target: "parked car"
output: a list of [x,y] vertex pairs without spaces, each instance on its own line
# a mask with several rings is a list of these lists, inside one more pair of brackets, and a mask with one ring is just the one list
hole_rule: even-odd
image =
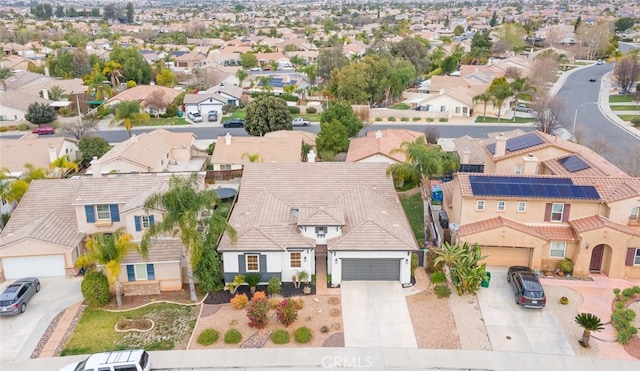
[[254,67],[250,68],[250,71],[258,71],[262,70],[258,67]]
[[507,276],[507,280],[511,285],[514,291],[515,297],[515,303],[524,307],[531,308],[543,308],[546,304],[546,297],[542,285],[539,280],[537,275],[529,267],[521,266],[513,266],[508,268]]
[[190,120],[194,122],[202,122],[203,120],[201,114],[198,112],[188,112],[188,114],[187,115]]
[[223,122],[223,127],[226,128],[232,128],[237,127],[241,128],[244,127],[244,120],[235,118],[227,121]]
[[26,311],[28,301],[40,290],[40,283],[38,278],[30,277],[28,278],[22,278],[7,286],[0,296],[0,315],[5,316],[15,315]]
[[514,111],[524,112],[529,113],[531,113],[532,110],[527,106],[524,104],[521,103],[514,107]]
[[32,132],[33,133],[41,135],[48,134],[55,134],[55,128],[51,125],[42,125],[37,128],[33,129]]
[[604,60],[598,59],[596,63],[596,65],[603,65],[603,61]]
[[591,82],[596,82],[597,80],[597,78],[596,77],[592,77],[588,80]]
[[310,125],[310,121],[308,120],[306,120],[300,117],[293,119],[292,124],[292,126],[308,126]]
[[93,354],[83,361],[77,362],[65,366],[59,371],[92,371],[96,370],[103,371],[116,371],[120,370],[133,371],[151,371],[151,363],[149,354],[140,348],[135,350],[127,350],[99,353]]
[[208,114],[208,121],[210,122],[214,122],[218,121],[218,112],[216,111],[209,111]]

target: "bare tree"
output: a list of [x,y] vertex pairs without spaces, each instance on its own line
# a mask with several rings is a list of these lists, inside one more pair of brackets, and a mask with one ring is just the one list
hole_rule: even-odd
[[563,127],[561,119],[564,114],[564,107],[562,101],[555,97],[550,97],[547,95],[540,95],[534,99],[533,106],[535,111],[536,123],[536,129],[546,133],[553,134],[559,129]]
[[95,115],[85,115],[81,120],[74,120],[67,122],[62,123],[58,130],[64,134],[67,134],[79,140],[84,136],[95,130],[99,122],[99,118]]
[[159,117],[159,112],[167,107],[170,102],[167,102],[166,93],[162,90],[155,90],[149,94],[144,101],[145,108],[155,108],[156,118]]
[[620,88],[623,93],[627,93],[630,92],[632,87],[635,83],[637,78],[640,73],[640,66],[638,62],[637,57],[633,56],[628,56],[623,58],[617,62],[613,73],[614,77]]
[[515,79],[517,77],[521,77],[522,75],[522,70],[518,68],[513,66],[510,66],[505,69],[505,71],[504,75],[507,79],[511,80]]
[[586,46],[586,58],[590,60],[595,59],[595,57],[604,54],[609,44],[611,36],[611,30],[609,25],[605,21],[601,21],[593,25],[588,25],[581,23],[576,32],[576,37],[579,43],[582,47]]
[[555,80],[558,68],[558,63],[556,58],[552,55],[539,55],[534,61],[532,65],[529,77],[533,86],[535,86],[539,94],[544,95],[548,89],[547,85]]
[[628,146],[624,146],[621,151],[618,152],[616,164],[618,164],[620,168],[628,174],[635,177],[640,177],[640,161],[636,160],[640,157],[640,143],[630,147]]
[[548,27],[546,36],[545,40],[548,44],[550,47],[554,47],[554,44],[559,44],[562,39],[562,35],[558,27],[559,26],[551,26],[549,27]]
[[613,148],[609,140],[605,137],[600,135],[590,139],[585,145],[590,148],[597,153],[601,155],[606,154],[612,152]]

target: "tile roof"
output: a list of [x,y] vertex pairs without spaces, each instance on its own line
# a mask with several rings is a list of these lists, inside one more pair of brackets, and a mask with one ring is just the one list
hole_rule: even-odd
[[164,262],[180,262],[181,258],[183,245],[180,239],[157,239],[153,238],[151,242],[146,259],[138,251],[134,250],[129,251],[126,256],[122,259],[121,264],[131,264],[145,262],[149,263]]
[[174,101],[176,97],[183,92],[180,90],[157,85],[138,85],[132,88],[127,89],[111,98],[107,101],[107,104],[125,101],[136,101],[141,102],[142,106],[146,107],[147,103],[145,99],[155,92],[160,92],[162,98],[165,104],[168,104]]
[[184,100],[184,104],[198,104],[207,100],[212,99],[218,103],[222,103],[226,104],[227,98],[223,97],[218,94],[211,93],[213,94],[185,94]]
[[258,154],[260,157],[260,162],[269,163],[302,162],[302,141],[301,137],[287,136],[249,137],[231,136],[231,144],[226,144],[225,136],[219,136],[216,142],[216,146],[211,157],[211,164],[248,164],[250,161],[244,155]]
[[158,135],[153,135],[149,133],[142,133],[131,137],[125,141],[118,143],[99,159],[103,173],[109,173],[111,168],[117,171],[118,162],[122,161],[131,163],[151,171],[154,166],[164,159],[168,166],[168,158],[167,156],[170,152],[171,146],[165,142],[162,134]]
[[577,233],[580,233],[602,228],[610,228],[629,235],[640,236],[640,230],[637,230],[630,227],[612,222],[604,217],[597,215],[586,217],[569,221],[569,224],[574,228]]
[[80,179],[73,179],[69,181],[77,181],[81,183],[70,202],[71,205],[114,204],[125,204],[135,198],[151,195],[158,185],[169,181],[169,177],[160,175],[146,175],[142,176],[138,175],[132,176],[116,175],[118,176],[84,177]]
[[639,196],[640,194],[640,178],[634,177],[617,177],[609,176],[597,177],[591,176],[589,177],[572,177],[574,184],[581,185],[590,185],[594,186],[604,201],[611,202]]
[[[368,132],[366,137],[352,138],[349,145],[346,160],[348,162],[356,162],[375,155],[382,155],[399,162],[405,162],[406,158],[405,154],[400,152],[390,153],[400,148],[403,142],[412,142],[424,134],[419,132],[403,129],[386,129],[382,130]],[[377,138],[378,135],[382,137]]]
[[553,241],[578,241],[579,239],[575,232],[571,227],[557,226],[545,226],[537,225],[530,227],[548,240]]
[[30,163],[36,167],[49,168],[51,161],[49,153],[49,147],[53,146],[56,156],[63,154],[62,148],[65,142],[76,144],[77,140],[61,137],[43,137],[35,135],[27,135],[19,139],[0,139],[0,168],[6,168],[13,172],[20,173],[26,171],[25,163]]
[[545,240],[545,236],[534,229],[524,224],[500,216],[460,226],[458,233],[459,236],[466,236],[498,228],[505,227]]
[[300,209],[299,211],[297,224],[301,226],[309,225],[310,226],[341,226],[345,224],[345,220],[344,216],[345,212],[341,207],[327,207],[311,208],[309,207]]
[[[416,249],[416,242],[401,205],[398,200],[391,179],[385,175],[387,163],[250,163],[245,165],[237,202],[230,217],[230,222],[238,232],[238,241],[233,245],[226,234],[218,247],[220,251],[281,250],[291,247],[315,247],[315,240],[301,237],[297,229],[299,219],[310,218],[332,222],[344,220],[343,236],[328,240],[328,250],[398,250],[403,251]],[[293,214],[291,209],[298,209],[298,215]]]
[[315,133],[299,130],[280,130],[271,132],[265,134],[264,137],[291,137],[300,138],[304,143],[315,147],[317,134]]
[[[470,164],[484,164],[486,159],[485,154],[486,151],[484,147],[489,144],[495,143],[495,137],[499,135],[500,133],[488,133],[489,138],[474,138],[467,135],[457,138],[453,140],[460,159],[462,159],[464,149],[469,148]],[[527,133],[520,129],[513,130],[501,133],[507,138],[513,138]]]

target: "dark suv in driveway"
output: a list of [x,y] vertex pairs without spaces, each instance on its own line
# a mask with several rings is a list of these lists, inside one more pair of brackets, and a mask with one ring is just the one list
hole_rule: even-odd
[[507,280],[511,285],[514,291],[516,304],[529,308],[543,308],[546,303],[546,297],[542,286],[537,276],[529,267],[521,266],[513,266],[508,269]]
[[230,119],[230,120],[223,122],[223,127],[226,128],[235,128],[233,127],[243,128],[244,126],[244,120],[240,119]]

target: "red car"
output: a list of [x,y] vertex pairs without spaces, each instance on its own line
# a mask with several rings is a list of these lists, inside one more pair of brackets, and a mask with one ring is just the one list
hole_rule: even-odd
[[32,132],[33,133],[41,135],[46,134],[55,134],[55,129],[53,126],[49,125],[42,125],[37,128],[33,129]]

